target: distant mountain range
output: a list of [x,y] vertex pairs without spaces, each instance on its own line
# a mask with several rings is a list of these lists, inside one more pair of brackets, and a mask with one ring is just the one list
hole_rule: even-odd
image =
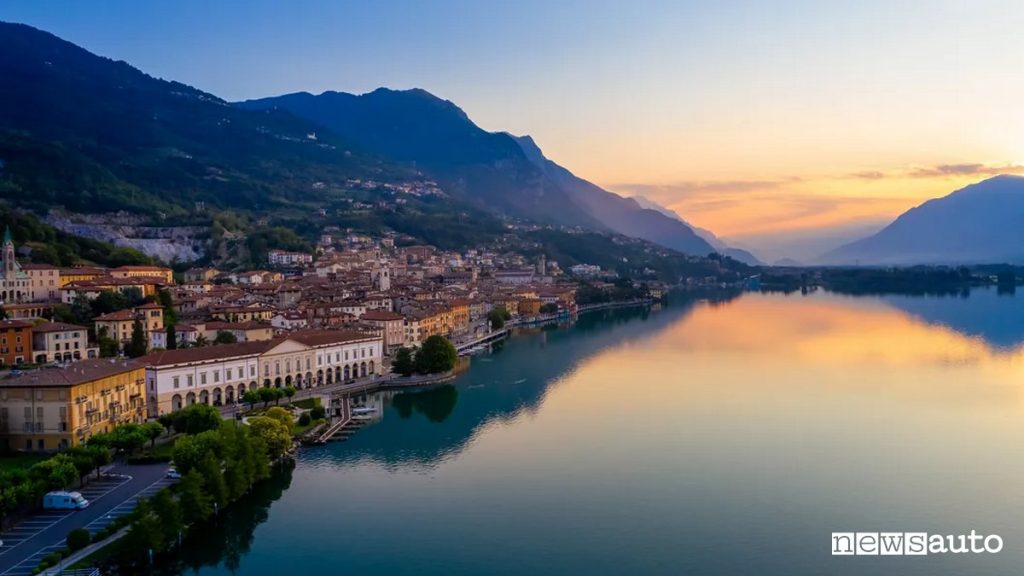
[[694,233],[707,242],[718,252],[745,263],[752,265],[764,265],[751,251],[729,246],[709,230],[692,225],[680,216],[675,211],[657,203],[641,195],[631,197],[639,205],[644,208],[657,211],[668,217],[678,221],[692,229]]
[[435,178],[448,190],[462,199],[504,214],[544,222],[609,230],[649,241],[689,254],[705,255],[716,250],[683,222],[602,189],[549,160],[529,136],[517,137],[501,132],[488,132],[481,129],[456,105],[419,89],[398,91],[381,88],[361,96],[333,91],[320,94],[298,93],[237,103],[240,107],[251,110],[286,111],[323,127],[375,153],[402,162]]
[[[467,238],[478,237],[480,229],[500,230],[499,217],[631,236],[691,255],[705,256],[716,249],[683,221],[618,196],[580,178],[548,159],[530,138],[482,130],[456,105],[419,89],[400,91],[381,89],[360,96],[330,91],[318,96],[300,93],[233,104],[181,83],[154,78],[123,62],[100,57],[46,32],[22,24],[0,23],[0,167],[0,199],[41,212],[57,207],[86,214],[128,210],[169,222],[191,222],[202,211],[229,209],[247,214],[271,216],[288,228],[316,209],[342,206],[354,180],[393,183],[435,180],[446,194],[440,199],[424,200],[397,216],[381,217],[374,225],[394,228],[419,214],[461,225]],[[409,226],[422,232],[421,222]]]
[[876,234],[843,246],[824,255],[820,261],[831,264],[893,265],[923,264],[1024,263],[1024,176],[1000,175],[966,187],[941,198],[933,199],[907,211]]

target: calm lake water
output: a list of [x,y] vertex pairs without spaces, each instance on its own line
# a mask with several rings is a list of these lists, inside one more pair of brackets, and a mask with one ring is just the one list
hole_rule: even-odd
[[[573,326],[525,332],[488,356],[473,358],[471,369],[452,386],[366,399],[381,406],[381,419],[346,442],[302,451],[293,470],[280,475],[251,500],[234,508],[225,522],[193,537],[173,573],[270,575],[281,574],[467,575],[582,574],[819,575],[823,574],[978,575],[1018,574],[1024,555],[1024,355],[1024,299],[983,290],[964,298],[847,297],[824,293],[781,295],[746,294],[719,302],[677,301],[657,311],[623,310],[586,315]],[[971,532],[1002,535],[1006,548],[997,555],[935,555],[924,557],[831,557],[829,539],[833,531],[911,531],[950,534]]]

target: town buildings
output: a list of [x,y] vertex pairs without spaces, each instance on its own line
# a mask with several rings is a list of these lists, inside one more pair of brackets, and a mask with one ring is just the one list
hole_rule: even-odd
[[155,415],[177,410],[197,402],[218,405],[234,403],[248,390],[261,387],[294,386],[298,388],[308,388],[336,382],[376,376],[380,373],[383,357],[383,338],[379,335],[350,331],[333,330],[295,332],[271,340],[155,352],[141,359],[146,366],[146,393],[151,413]]
[[37,451],[53,451],[80,444],[96,433],[110,432],[118,424],[130,422],[140,423],[147,419],[144,386],[145,369],[139,362],[111,359],[94,359],[58,367],[40,369],[0,378],[0,446],[8,450]]

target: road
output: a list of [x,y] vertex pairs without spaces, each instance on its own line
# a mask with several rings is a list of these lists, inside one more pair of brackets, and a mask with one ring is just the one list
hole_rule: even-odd
[[28,576],[44,556],[62,548],[68,531],[85,526],[92,533],[98,532],[117,517],[129,513],[134,507],[138,497],[149,497],[172,482],[165,477],[169,464],[148,465],[115,465],[107,471],[108,478],[92,481],[83,489],[78,490],[90,501],[89,507],[80,511],[42,511],[25,520],[0,536],[4,542],[0,550],[0,576]]

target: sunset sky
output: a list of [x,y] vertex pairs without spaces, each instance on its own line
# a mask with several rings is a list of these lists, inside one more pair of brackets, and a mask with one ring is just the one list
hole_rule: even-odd
[[458,104],[483,128],[532,135],[548,156],[583,177],[625,195],[640,193],[677,210],[688,220],[724,236],[751,236],[885,221],[916,204],[999,172],[1024,173],[1024,10],[1018,2],[867,1],[859,2],[688,2],[506,1],[366,2],[249,0],[242,2],[46,2],[14,0],[0,6],[0,19],[34,24],[107,57],[126,60],[151,74],[188,83],[232,100],[299,91],[369,91],[376,87],[421,87]]

